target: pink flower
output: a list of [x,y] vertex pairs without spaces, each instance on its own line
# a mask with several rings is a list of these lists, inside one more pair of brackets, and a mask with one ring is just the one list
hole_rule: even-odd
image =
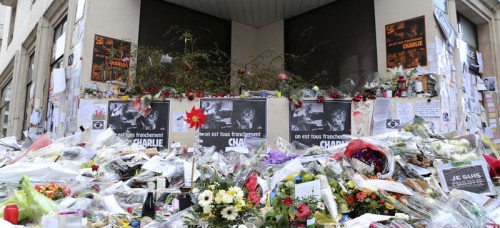
[[296,217],[300,219],[306,218],[310,216],[311,214],[310,210],[307,205],[303,204],[299,204],[297,207],[297,212]]
[[284,73],[280,73],[278,76],[280,79],[285,80],[289,77]]
[[252,203],[256,205],[257,204],[258,204],[260,200],[259,199],[259,198],[256,194],[256,193],[252,191],[253,192],[249,192],[247,198],[248,196],[248,198]]

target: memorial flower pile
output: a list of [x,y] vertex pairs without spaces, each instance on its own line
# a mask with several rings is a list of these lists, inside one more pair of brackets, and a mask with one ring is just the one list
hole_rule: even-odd
[[66,197],[70,195],[71,193],[71,189],[69,189],[66,185],[62,184],[51,183],[47,185],[37,185],[35,186],[35,190],[37,191],[48,198],[53,200],[55,201]]

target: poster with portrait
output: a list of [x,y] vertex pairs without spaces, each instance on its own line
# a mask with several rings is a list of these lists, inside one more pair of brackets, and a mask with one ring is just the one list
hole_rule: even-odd
[[293,105],[293,103],[290,103],[290,141],[296,141],[309,146],[315,145],[327,148],[347,142],[344,135],[349,135],[351,132],[351,101],[326,101],[323,103],[318,103],[314,100],[304,100],[301,108],[296,109]]
[[496,81],[496,77],[484,77],[483,80],[483,82],[487,90],[490,91],[495,92],[496,90],[496,86],[497,88],[496,83],[497,85]]
[[91,80],[101,82],[113,81],[127,84],[129,81],[129,64],[131,53],[131,42],[124,41],[99,35],[96,34],[94,40],[93,54],[92,65]]
[[385,27],[386,43],[387,68],[391,68],[398,67],[400,63],[405,68],[414,68],[418,66],[427,66],[427,56],[425,32],[425,16],[422,16],[386,25]]
[[204,108],[204,113],[208,117],[205,119],[206,125],[200,127],[200,139],[203,140],[202,145],[207,147],[215,145],[217,151],[223,150],[227,147],[233,147],[243,145],[245,134],[248,137],[266,138],[266,99],[224,99],[218,98],[214,99],[208,98],[200,100],[200,107]]
[[151,111],[149,115],[145,117],[132,107],[132,101],[116,101],[108,101],[108,127],[112,128],[117,134],[118,136],[132,139],[133,142],[148,148],[155,147],[161,149],[166,149],[168,146],[169,120],[169,116],[170,102],[155,102],[151,103]]

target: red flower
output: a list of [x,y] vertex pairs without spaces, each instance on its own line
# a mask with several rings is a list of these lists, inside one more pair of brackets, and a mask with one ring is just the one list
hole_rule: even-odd
[[317,96],[316,102],[319,103],[324,103],[325,99],[324,96],[318,95],[320,96]]
[[302,102],[303,101],[299,100],[298,101],[294,103],[294,106],[297,110],[298,109],[302,107]]
[[169,97],[170,96],[170,92],[169,91],[165,91],[159,96],[162,96],[160,97],[164,99]]
[[127,210],[128,213],[131,214],[133,213],[133,208],[132,207],[128,207]]
[[91,168],[92,170],[93,171],[98,171],[99,167],[99,166],[95,164],[94,165],[93,164]]
[[292,205],[292,201],[291,197],[286,197],[283,201],[283,205],[287,206],[291,206]]
[[236,71],[238,75],[242,75],[246,73],[246,71],[239,68],[238,67]]
[[380,204],[384,204],[385,203],[383,199],[379,199],[378,203]]
[[248,197],[249,200],[254,204],[258,204],[260,200],[259,198],[254,191],[250,192],[249,192],[247,197]]
[[194,95],[189,95],[188,98],[189,102],[190,101],[194,100]]
[[358,192],[356,196],[356,197],[359,203],[360,202],[364,201],[364,200],[367,196],[365,192],[361,191],[362,192]]
[[257,183],[257,173],[252,173],[247,179],[245,184],[248,191],[252,192],[255,191]]
[[353,96],[352,101],[356,102],[360,102],[361,100],[361,98],[359,97],[354,97]]
[[300,219],[306,218],[310,216],[311,214],[310,210],[307,205],[303,204],[299,204],[297,207],[297,212],[296,217]]
[[193,106],[191,112],[186,112],[187,119],[184,120],[189,124],[190,124],[190,128],[196,127],[196,130],[200,127],[200,125],[205,125],[205,118],[207,117],[203,112],[203,108],[197,109]]
[[348,205],[350,206],[354,205],[355,201],[355,199],[354,195],[348,195],[346,198]]
[[371,193],[370,197],[373,199],[377,198],[376,197],[376,194],[375,193]]

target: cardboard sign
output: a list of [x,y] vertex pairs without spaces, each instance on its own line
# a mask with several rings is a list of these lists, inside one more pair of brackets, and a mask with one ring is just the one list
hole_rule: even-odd
[[447,193],[452,189],[458,189],[481,194],[491,194],[493,191],[493,186],[486,164],[482,161],[475,161],[471,163],[466,165],[462,165],[455,163],[450,163],[439,165],[437,167],[438,172],[442,187]]

